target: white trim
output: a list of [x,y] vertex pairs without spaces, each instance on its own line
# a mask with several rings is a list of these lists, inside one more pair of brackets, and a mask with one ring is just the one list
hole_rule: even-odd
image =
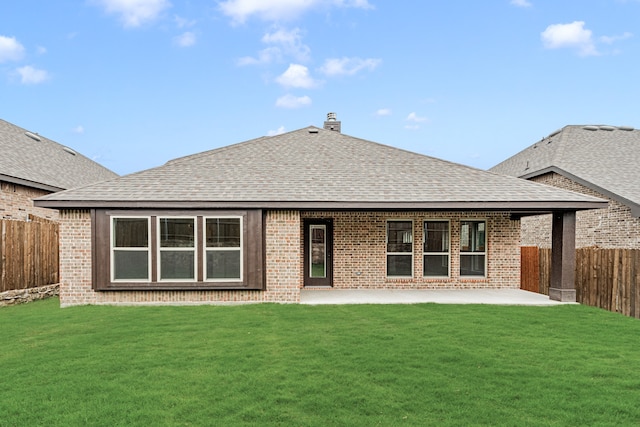
[[[447,218],[427,218],[429,219],[424,219],[422,224],[423,228],[422,238],[423,242],[422,250],[423,262],[423,269],[422,276],[429,279],[434,278],[451,278],[451,255],[452,251],[451,232],[451,220]],[[448,252],[426,252],[424,249],[424,245],[426,242],[427,231],[425,225],[429,222],[446,222],[448,226],[448,233],[447,237],[448,241]],[[425,257],[428,255],[434,255],[441,256],[446,255],[448,258],[447,275],[425,275],[424,269],[425,269],[424,265]]]
[[[460,278],[486,278],[488,271],[487,272],[488,264],[488,242],[489,238],[488,226],[488,222],[486,218],[460,218],[459,241],[459,269],[458,273]],[[484,252],[462,252],[462,222],[480,222],[484,223],[485,228],[484,233]],[[461,261],[463,255],[469,256],[472,255],[484,255],[484,275],[463,275],[461,269],[462,264]]]
[[[197,217],[193,216],[156,216],[156,222],[157,230],[156,234],[157,244],[156,258],[157,270],[157,282],[196,282],[198,274],[197,265]],[[160,222],[164,219],[191,219],[193,222],[193,247],[162,247],[161,244],[161,226]],[[161,274],[162,261],[161,254],[163,252],[193,252],[193,278],[184,279],[172,278],[162,279]]]
[[[110,278],[111,282],[118,283],[126,282],[145,283],[151,282],[152,276],[152,263],[151,244],[152,240],[151,231],[151,216],[111,216],[109,219],[110,234],[109,232],[110,248],[109,256],[110,270]],[[143,219],[147,220],[147,248],[127,247],[116,247],[114,240],[114,219]],[[115,279],[115,268],[114,251],[123,251],[140,252],[147,251],[147,279]]]
[[[413,219],[399,218],[387,218],[385,224],[386,224],[385,237],[385,277],[393,279],[394,278],[414,278],[414,268],[415,258],[414,254],[415,250],[414,246],[415,238],[415,230],[414,223]],[[408,238],[412,241],[407,243],[411,243],[411,252],[388,252],[388,248],[389,240],[388,242],[389,232],[389,222],[411,222],[411,234]],[[411,256],[411,275],[388,275],[388,257],[391,256]]]
[[[244,217],[237,215],[223,215],[221,216],[203,216],[202,226],[203,250],[202,260],[203,264],[203,282],[243,282],[244,278]],[[206,227],[207,219],[238,219],[240,228],[239,231],[240,242],[238,247],[207,248],[206,236]],[[207,253],[210,252],[224,252],[239,252],[240,270],[239,278],[207,278]]]

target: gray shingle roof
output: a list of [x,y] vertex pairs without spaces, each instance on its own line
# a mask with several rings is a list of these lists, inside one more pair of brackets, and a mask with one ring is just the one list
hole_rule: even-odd
[[264,137],[173,160],[160,167],[121,177],[117,179],[43,197],[36,203],[41,206],[115,206],[128,207],[173,206],[174,202],[189,203],[193,206],[326,207],[427,207],[497,206],[509,202],[520,202],[524,206],[559,204],[577,206],[598,204],[602,200],[584,195],[472,168],[315,127],[310,127],[271,137]]
[[5,180],[51,191],[55,191],[77,187],[117,177],[113,172],[77,152],[35,133],[29,132],[24,129],[0,119],[0,180]]
[[640,208],[640,180],[638,176],[638,165],[640,165],[640,131],[629,127],[619,127],[600,125],[589,125],[583,126],[571,125],[563,128],[490,169],[492,171],[522,178],[529,178],[553,171],[561,174],[625,204],[635,209]]

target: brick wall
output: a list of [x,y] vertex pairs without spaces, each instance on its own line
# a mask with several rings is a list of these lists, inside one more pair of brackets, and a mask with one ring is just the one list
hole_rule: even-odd
[[33,199],[39,197],[50,194],[50,192],[3,181],[0,181],[0,219],[27,220],[29,213],[41,217],[54,220],[58,219],[58,211],[44,208],[33,207]]
[[[500,213],[412,212],[404,213],[388,212],[318,212],[270,211],[266,213],[265,236],[266,253],[265,260],[266,291],[94,291],[91,286],[91,219],[89,211],[62,211],[60,217],[60,300],[62,306],[85,304],[192,304],[266,302],[298,303],[303,282],[303,231],[302,218],[334,218],[334,286],[338,289],[432,289],[455,288],[518,288],[520,283],[519,222],[510,220],[508,214]],[[422,277],[422,243],[423,223],[424,219],[447,219],[451,221],[451,278],[439,279],[426,279]],[[386,219],[411,219],[414,223],[414,279],[386,279]],[[487,246],[488,262],[486,278],[459,278],[459,231],[461,219],[481,219],[487,221]]]
[[[520,288],[520,254],[519,250],[520,226],[519,221],[511,221],[507,213],[420,212],[302,212],[301,218],[333,218],[334,236],[334,289],[436,289],[459,288]],[[459,274],[459,246],[460,221],[467,219],[487,220],[487,278],[461,278]],[[386,222],[390,219],[412,220],[414,232],[414,251],[413,278],[386,278]],[[451,278],[423,278],[423,232],[424,220],[450,220],[451,244]],[[305,244],[301,236],[301,245]],[[302,237],[303,230],[301,226],[300,231]]]
[[[597,192],[556,173],[548,173],[532,179],[533,181],[610,200],[608,209],[597,209],[578,212],[576,216],[576,248],[597,246],[608,249],[617,248],[640,249],[640,219],[632,216],[630,208]],[[522,244],[528,246],[551,247],[551,215],[522,218]]]
[[266,215],[266,228],[265,232],[266,252],[266,283],[267,287],[265,300],[275,302],[299,302],[303,273],[301,246],[302,237],[300,233],[301,229],[301,219],[299,211],[269,211]]

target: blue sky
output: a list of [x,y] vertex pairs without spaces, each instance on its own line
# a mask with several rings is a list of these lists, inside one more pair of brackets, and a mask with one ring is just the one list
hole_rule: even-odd
[[640,83],[640,0],[403,0],[55,0],[4,0],[0,6],[0,118],[71,147],[122,175],[163,164],[170,159],[262,136],[322,124],[328,112],[336,112],[346,134],[484,169],[489,168],[557,129],[569,124],[607,124],[640,127]]

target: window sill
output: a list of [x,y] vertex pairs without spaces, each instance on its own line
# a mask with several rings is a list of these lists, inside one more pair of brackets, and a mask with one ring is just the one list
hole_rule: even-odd
[[126,283],[117,282],[100,287],[93,287],[97,291],[197,291],[220,290],[265,290],[261,287],[251,286],[236,282],[150,282],[142,283],[138,282]]

